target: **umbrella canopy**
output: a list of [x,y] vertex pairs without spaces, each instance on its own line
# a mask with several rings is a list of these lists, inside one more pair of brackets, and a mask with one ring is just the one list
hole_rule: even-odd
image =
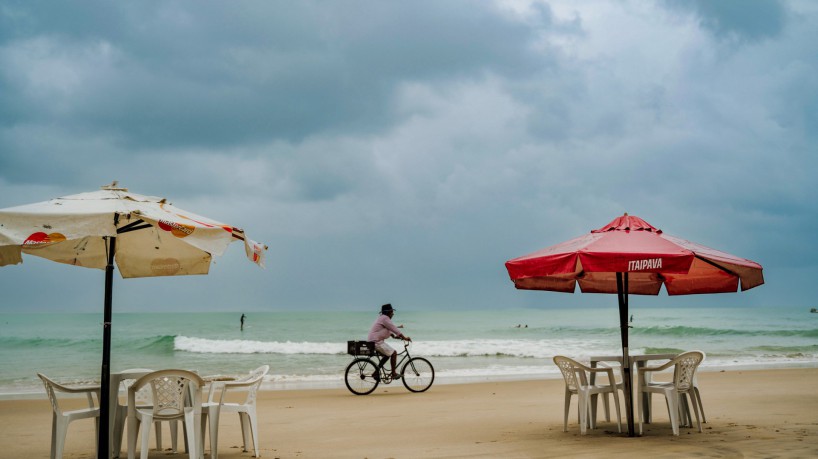
[[22,254],[37,256],[54,261],[83,267],[103,269],[107,266],[108,238],[117,237],[116,264],[123,278],[207,274],[213,256],[221,256],[232,241],[243,240],[249,260],[263,266],[264,246],[245,237],[242,230],[178,208],[161,198],[130,193],[127,189],[110,186],[97,191],[62,197],[43,202],[4,209],[0,210],[0,266],[22,263]]
[[0,266],[22,263],[22,254],[36,256],[71,265],[105,270],[105,283],[100,411],[101,417],[98,454],[100,458],[108,456],[108,433],[110,365],[111,301],[114,263],[123,278],[208,274],[212,257],[222,255],[232,241],[243,241],[247,258],[263,268],[265,246],[246,237],[243,230],[175,207],[163,198],[139,195],[117,187],[115,182],[97,191],[67,196],[29,205],[0,209]]
[[667,235],[640,218],[625,214],[606,225],[587,234],[505,262],[508,272],[517,289],[544,290],[572,293],[577,283],[583,293],[617,293],[616,273],[629,273],[629,294],[658,295],[663,284],[669,295],[736,292],[739,288],[743,291],[763,284],[762,267],[758,263],[679,238]]
[[758,263],[679,238],[667,235],[640,218],[626,214],[587,234],[508,261],[504,264],[517,289],[556,291],[574,293],[577,283],[583,293],[614,293],[618,294],[628,412],[629,434],[633,435],[632,402],[630,398],[631,377],[628,359],[628,294],[658,295],[663,285],[669,295],[679,295],[744,291],[763,284],[762,267]]

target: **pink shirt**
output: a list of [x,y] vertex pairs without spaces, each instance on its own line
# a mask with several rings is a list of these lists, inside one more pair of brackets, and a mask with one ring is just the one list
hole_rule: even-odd
[[372,326],[367,338],[368,341],[373,341],[377,343],[381,343],[392,335],[401,336],[402,334],[398,328],[394,325],[389,316],[382,314],[375,321]]

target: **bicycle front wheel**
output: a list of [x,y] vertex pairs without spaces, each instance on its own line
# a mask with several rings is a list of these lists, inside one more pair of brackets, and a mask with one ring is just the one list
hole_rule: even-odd
[[380,381],[378,368],[372,361],[366,358],[359,358],[352,361],[346,369],[345,376],[345,383],[347,388],[353,393],[357,395],[366,395],[374,391]]
[[407,362],[402,369],[401,374],[401,378],[405,387],[410,391],[415,392],[423,392],[430,388],[434,380],[435,375],[433,366],[426,358],[414,357]]

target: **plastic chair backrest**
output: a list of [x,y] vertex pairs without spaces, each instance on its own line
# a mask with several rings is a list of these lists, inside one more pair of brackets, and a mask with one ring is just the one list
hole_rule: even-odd
[[679,390],[686,391],[692,387],[696,370],[699,365],[704,359],[704,353],[700,351],[690,351],[680,354],[672,360],[675,362],[674,375],[674,386]]
[[269,365],[264,365],[251,372],[250,381],[255,381],[255,384],[253,384],[248,392],[248,395],[245,404],[255,404],[258,389],[259,389],[263,381],[264,376],[269,372]]
[[200,390],[204,383],[201,377],[194,373],[186,370],[172,370],[162,370],[150,373],[136,380],[129,389],[129,398],[131,392],[138,393],[143,387],[147,386],[151,388],[153,419],[168,419],[183,416],[189,393],[189,384],[194,384],[196,391]]
[[257,378],[263,378],[269,371],[269,365],[263,365],[250,372],[250,374],[244,380],[253,380]]
[[[139,377],[143,376],[148,373],[154,372],[156,370],[148,369],[128,369],[121,372],[125,377],[120,381],[126,392],[126,398],[125,403],[121,406],[127,406],[127,392],[131,385],[133,385]],[[136,392],[136,406],[148,406],[152,405],[152,398],[151,391],[149,386],[145,386]]]
[[587,384],[583,365],[573,359],[563,356],[555,356],[553,360],[560,370],[565,380],[567,388],[572,391],[577,391],[581,385],[587,385]]

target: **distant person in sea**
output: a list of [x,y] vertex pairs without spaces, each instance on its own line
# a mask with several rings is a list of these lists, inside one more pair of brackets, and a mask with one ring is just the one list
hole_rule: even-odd
[[390,303],[382,305],[380,314],[373,324],[366,340],[375,342],[375,349],[382,355],[391,359],[392,378],[395,379],[399,377],[396,371],[397,359],[397,351],[387,344],[385,340],[390,337],[397,338],[408,341],[412,341],[410,337],[404,335],[395,324],[391,320],[394,315],[395,310]]
[[245,314],[242,314],[240,320],[240,330],[243,331],[245,320],[246,317]]

